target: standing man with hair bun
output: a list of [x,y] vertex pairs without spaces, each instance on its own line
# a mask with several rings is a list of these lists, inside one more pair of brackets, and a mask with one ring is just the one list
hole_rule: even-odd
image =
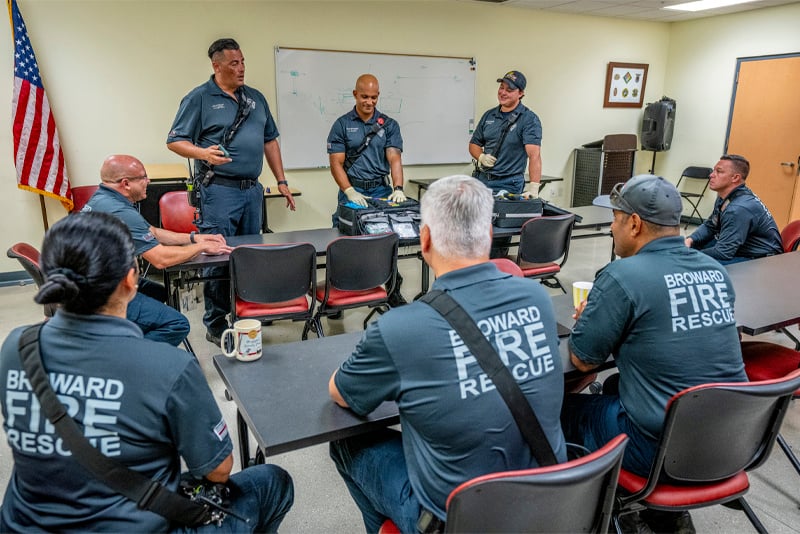
[[[207,52],[214,70],[209,80],[196,88],[183,98],[167,139],[167,147],[178,155],[195,160],[195,175],[198,181],[201,217],[198,227],[202,233],[230,236],[259,233],[262,225],[263,187],[258,180],[262,170],[264,156],[277,182],[279,191],[286,199],[286,207],[295,211],[295,203],[285,178],[278,138],[279,134],[267,102],[262,93],[244,84],[245,65],[243,55],[237,42],[229,37],[213,41]],[[226,315],[230,309],[229,282],[214,280],[204,283],[205,311],[203,321],[207,328],[206,339],[218,345],[221,334],[228,326]],[[205,269],[204,275],[210,277],[224,277],[224,267]]]

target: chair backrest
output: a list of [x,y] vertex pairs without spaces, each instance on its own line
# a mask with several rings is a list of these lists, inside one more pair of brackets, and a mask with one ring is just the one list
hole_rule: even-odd
[[371,289],[385,284],[388,290],[393,284],[397,269],[397,260],[399,237],[394,232],[374,235],[346,236],[336,239],[328,245],[326,255],[326,277],[328,285],[343,291],[355,291]]
[[561,266],[565,263],[567,259],[575,216],[571,214],[538,217],[529,220],[522,226],[520,238],[518,260],[530,263],[545,263],[554,262],[562,257]]
[[85,186],[79,186],[71,188],[73,200],[73,207],[71,212],[78,212],[82,209],[99,187],[98,185],[89,185]]
[[754,382],[705,384],[686,389],[673,396],[667,406],[666,417],[657,455],[648,482],[648,487],[658,480],[682,483],[700,483],[718,481],[728,478],[744,470],[754,469],[763,463],[769,455],[794,392],[800,387],[800,369],[780,379]]
[[795,221],[791,222],[781,231],[781,236],[783,247],[785,252],[789,252],[797,250],[800,243],[800,219]]
[[619,473],[628,436],[621,434],[597,451],[581,458],[553,466],[485,475],[466,482],[452,491],[447,501],[446,532],[607,532]]
[[188,233],[198,230],[194,223],[196,209],[189,204],[186,191],[170,191],[162,195],[159,200],[160,226],[167,230],[182,233]]
[[698,194],[704,195],[709,183],[710,174],[714,170],[710,167],[696,166],[689,166],[684,169],[675,187],[679,188],[681,183],[684,178],[691,179],[704,180],[702,191]]
[[489,261],[495,264],[500,271],[510,274],[514,276],[524,277],[524,273],[520,267],[514,262],[507,258],[494,258]]
[[[7,256],[18,260],[28,274],[30,275],[37,287],[41,287],[44,283],[44,276],[41,270],[40,263],[40,254],[38,250],[28,243],[21,242],[15,244],[7,250]],[[58,305],[44,305],[44,314],[48,317],[52,317]]]
[[316,251],[313,245],[306,243],[277,245],[250,245],[237,247],[231,252],[229,260],[232,293],[245,301],[265,304],[283,302],[307,295],[316,285]]

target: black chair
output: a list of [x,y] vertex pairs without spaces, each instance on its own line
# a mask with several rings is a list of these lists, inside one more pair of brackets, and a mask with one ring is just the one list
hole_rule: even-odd
[[[7,256],[18,260],[24,269],[31,277],[37,287],[41,287],[44,283],[44,276],[40,267],[40,254],[38,250],[28,243],[21,242],[15,244],[7,250]],[[58,305],[48,304],[44,306],[44,315],[52,318]]]
[[[746,373],[751,381],[769,380],[786,376],[800,368],[800,353],[796,350],[769,342],[752,341],[741,343],[742,353]],[[776,441],[800,476],[800,461],[782,435],[778,434]],[[800,390],[796,390],[792,396],[796,399],[800,398]]]
[[759,532],[767,531],[743,497],[750,487],[746,472],[759,467],[769,456],[794,393],[800,386],[800,368],[786,377],[760,382],[706,384],[688,388],[673,396],[666,408],[666,416],[655,459],[648,477],[640,477],[622,468],[619,479],[620,491],[617,496],[614,517],[615,529],[620,532],[619,516],[645,509],[680,511],[720,504],[741,509]]
[[399,239],[396,233],[340,237],[328,245],[326,253],[326,281],[318,284],[314,294],[319,303],[315,319],[318,336],[324,336],[320,320],[322,316],[334,315],[346,309],[368,306],[372,309],[363,322],[364,329],[375,312],[383,313],[389,309],[388,296],[396,282]]
[[522,270],[525,277],[539,280],[548,287],[559,288],[565,293],[567,292],[556,276],[567,261],[573,226],[575,218],[574,214],[538,217],[529,220],[524,223],[521,230],[518,254],[516,261]]
[[302,336],[303,340],[307,339],[309,329],[316,331],[322,330],[314,324],[314,300],[307,297],[316,285],[316,251],[312,244],[304,243],[296,244],[239,246],[232,251],[229,258],[231,298],[231,316],[232,322],[242,318],[252,318],[263,322],[288,319],[295,321],[305,321]]
[[[688,228],[689,220],[696,214],[702,224],[704,219],[698,210],[699,205],[703,198],[709,184],[709,178],[713,169],[708,167],[692,166],[685,168],[676,185],[680,192],[680,196],[692,206],[692,210],[689,215],[684,229]],[[702,190],[698,192],[684,191],[680,191],[680,185],[685,177],[687,181],[696,180],[703,180]],[[698,184],[695,188],[699,187]]]
[[[600,449],[581,458],[552,466],[489,474],[475,478],[460,485],[451,492],[446,503],[447,514],[444,532],[518,533],[592,532],[597,533],[607,532],[612,514],[613,500],[619,472],[628,438],[625,434],[620,434]],[[399,532],[393,522],[387,520],[379,531],[384,534]]]

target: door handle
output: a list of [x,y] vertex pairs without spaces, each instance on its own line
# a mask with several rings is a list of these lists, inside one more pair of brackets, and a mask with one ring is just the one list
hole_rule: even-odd
[[780,165],[782,166],[786,166],[792,168],[794,168],[795,164],[794,162],[781,162]]

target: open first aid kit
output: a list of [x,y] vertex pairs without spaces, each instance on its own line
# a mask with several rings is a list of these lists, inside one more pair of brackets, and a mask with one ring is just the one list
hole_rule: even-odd
[[338,228],[344,235],[353,235],[376,234],[391,232],[397,233],[401,243],[416,242],[419,238],[420,219],[419,204],[416,200],[410,199],[401,203],[390,202],[386,199],[368,198],[368,207],[363,207],[351,202],[338,206],[337,210]]
[[520,227],[528,220],[535,217],[541,217],[543,214],[543,203],[541,199],[537,198],[525,199],[521,195],[507,193],[500,195],[495,195],[493,218],[493,225],[502,228],[511,228]]

